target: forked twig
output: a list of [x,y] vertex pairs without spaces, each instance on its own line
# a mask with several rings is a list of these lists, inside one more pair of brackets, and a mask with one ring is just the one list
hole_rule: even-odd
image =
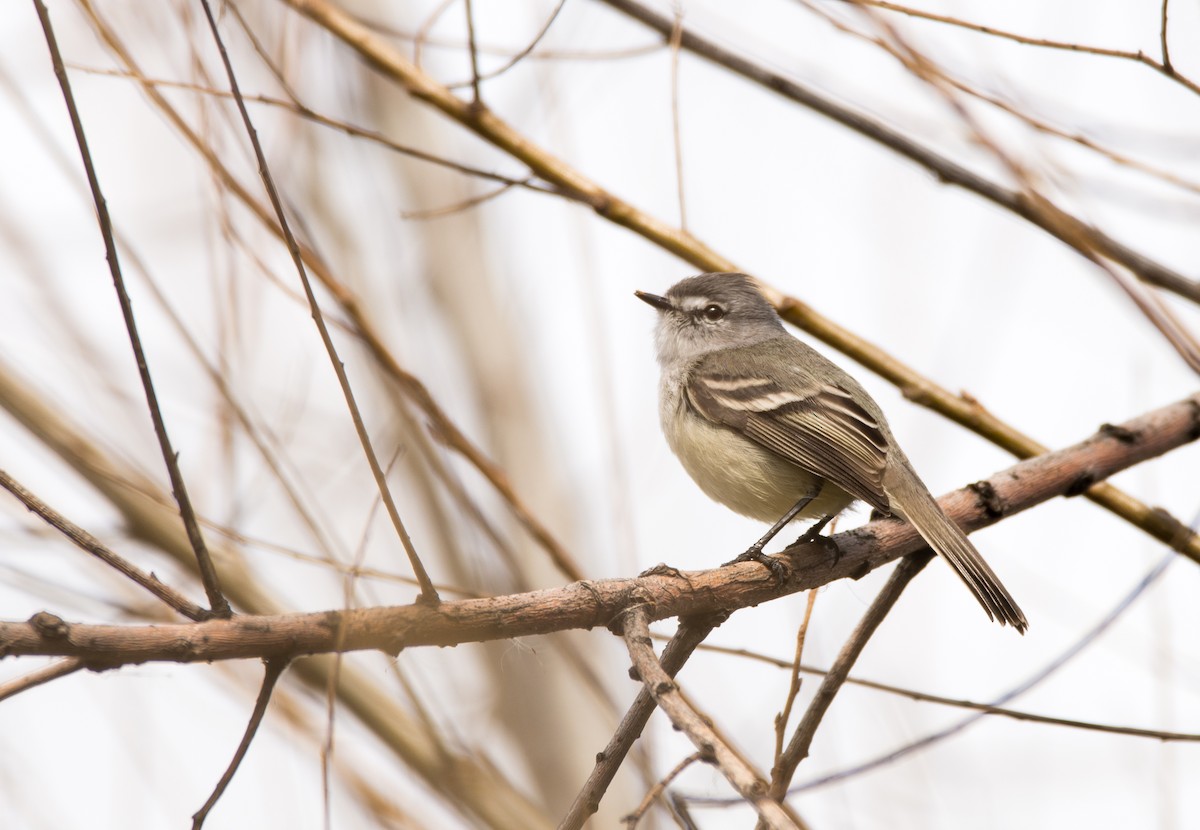
[[[655,707],[653,698],[647,689],[641,688],[609,743],[597,756],[594,769],[558,826],[558,830],[579,830],[587,819],[597,811],[601,797],[607,790],[633,745],[644,729]],[[718,616],[684,618],[675,634],[664,648],[660,661],[663,669],[669,676],[674,677],[697,647],[726,616]]]
[[648,627],[648,614],[645,606],[638,605],[629,609],[622,617],[626,646],[639,677],[659,708],[669,716],[673,725],[691,740],[704,760],[712,762],[739,795],[756,810],[763,826],[772,830],[804,827],[803,823],[782,804],[768,797],[766,781],[743,758],[716,733],[706,719],[683,698],[676,683],[665,671],[653,649]]

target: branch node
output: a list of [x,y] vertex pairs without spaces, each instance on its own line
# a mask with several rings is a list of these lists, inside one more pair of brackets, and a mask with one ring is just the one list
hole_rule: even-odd
[[41,638],[50,640],[65,639],[70,635],[70,626],[61,618],[47,611],[36,612],[28,621]]

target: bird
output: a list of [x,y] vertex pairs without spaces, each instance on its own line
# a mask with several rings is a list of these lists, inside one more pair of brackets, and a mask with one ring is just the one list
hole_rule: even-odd
[[634,295],[657,310],[656,350],[661,372],[659,391],[660,420],[666,440],[688,474],[709,497],[742,515],[774,524],[739,560],[753,559],[778,568],[778,563],[762,555],[762,547],[793,518],[817,520],[804,539],[812,539],[826,523],[856,500],[910,523],[929,546],[949,564],[992,619],[1024,633],[1029,624],[1018,604],[961,529],[944,514],[897,442],[878,404],[853,377],[787,331],[775,310],[749,275],[731,272],[702,274],[680,280],[662,296],[638,290]]

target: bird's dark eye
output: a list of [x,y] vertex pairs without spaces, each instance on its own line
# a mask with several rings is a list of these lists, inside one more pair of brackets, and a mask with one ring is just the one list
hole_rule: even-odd
[[727,311],[719,305],[714,303],[706,306],[702,312],[705,318],[711,322],[715,322],[721,320],[725,315]]

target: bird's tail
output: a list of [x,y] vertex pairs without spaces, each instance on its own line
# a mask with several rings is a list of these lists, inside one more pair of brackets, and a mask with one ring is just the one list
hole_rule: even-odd
[[902,474],[895,464],[889,469],[885,488],[893,510],[911,523],[930,547],[947,561],[975,596],[991,618],[1014,627],[1023,635],[1028,625],[1026,617],[997,576],[957,525],[949,519],[911,468],[905,463]]

